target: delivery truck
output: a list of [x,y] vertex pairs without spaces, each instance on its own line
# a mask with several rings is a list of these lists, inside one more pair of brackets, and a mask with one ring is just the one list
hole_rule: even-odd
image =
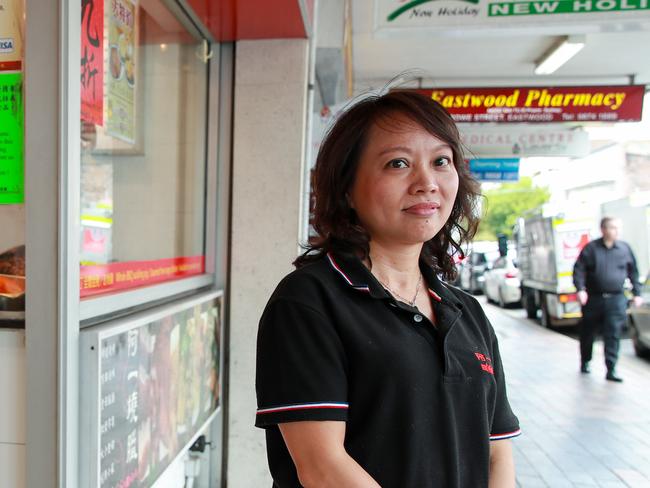
[[549,216],[536,215],[519,218],[514,230],[514,238],[517,249],[517,264],[520,271],[522,298],[522,305],[526,311],[528,318],[535,318],[540,315],[542,325],[546,327],[557,327],[577,324],[581,317],[581,309],[573,282],[573,266],[582,249],[592,238],[594,222],[593,218],[584,218],[570,219],[562,215]]

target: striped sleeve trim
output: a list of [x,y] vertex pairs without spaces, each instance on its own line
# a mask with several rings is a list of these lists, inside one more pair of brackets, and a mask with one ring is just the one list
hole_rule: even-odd
[[512,438],[521,435],[521,429],[516,429],[515,431],[507,432],[508,433],[492,434],[490,436],[490,440],[500,440]]
[[259,409],[257,411],[257,415],[293,411],[298,410],[321,409],[348,409],[350,404],[344,403],[309,403],[307,404],[298,404],[281,406],[269,408]]

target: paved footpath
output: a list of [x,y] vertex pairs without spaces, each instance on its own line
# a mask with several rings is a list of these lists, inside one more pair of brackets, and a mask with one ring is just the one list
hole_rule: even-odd
[[621,385],[606,381],[602,347],[600,342],[595,345],[591,375],[579,374],[578,340],[543,328],[527,318],[521,309],[504,310],[484,303],[486,312],[496,329],[507,378],[509,398],[513,409],[520,419],[523,435],[513,441],[517,474],[517,486],[523,488],[603,487],[608,488],[650,488],[650,362],[635,357],[629,339],[623,341],[617,372],[626,380]]

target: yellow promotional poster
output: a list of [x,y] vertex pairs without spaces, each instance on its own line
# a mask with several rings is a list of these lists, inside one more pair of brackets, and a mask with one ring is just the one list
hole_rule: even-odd
[[135,144],[135,103],[137,34],[138,34],[136,13],[137,9],[136,3],[130,0],[111,0],[107,3],[108,11],[108,48],[107,59],[108,67],[106,81],[106,128],[108,133],[114,137],[128,143]]
[[21,63],[23,52],[23,4],[21,0],[0,0],[0,71],[16,71],[21,69]]

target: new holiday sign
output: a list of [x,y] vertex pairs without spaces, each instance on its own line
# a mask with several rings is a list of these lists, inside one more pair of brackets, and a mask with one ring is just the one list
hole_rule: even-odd
[[650,0],[536,0],[520,1],[478,0],[375,0],[375,27],[379,30],[400,28],[428,28],[443,29],[461,26],[482,28],[489,27],[520,27],[525,24],[539,26],[545,23],[575,23],[576,21],[600,24],[612,23],[625,19],[644,17],[650,18]]

